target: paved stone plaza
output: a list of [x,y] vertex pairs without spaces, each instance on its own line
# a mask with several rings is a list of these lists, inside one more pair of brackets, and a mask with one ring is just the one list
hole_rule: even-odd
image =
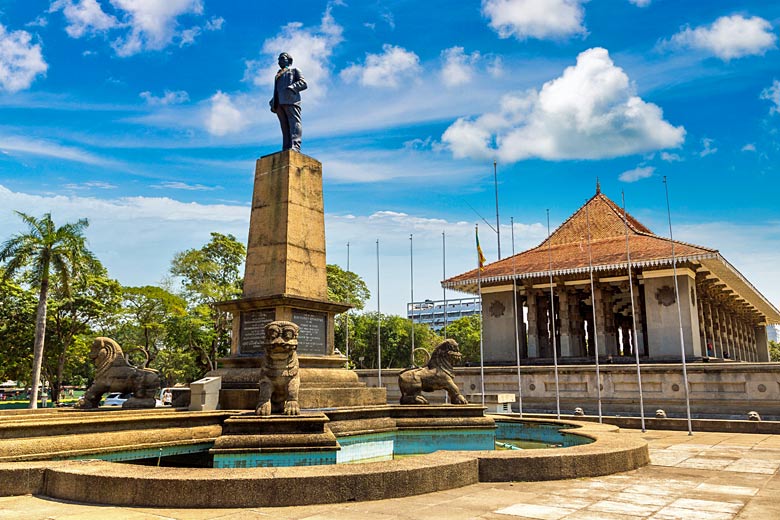
[[685,432],[651,431],[642,435],[651,445],[651,465],[636,471],[604,477],[535,483],[483,483],[452,490],[406,498],[367,502],[283,508],[223,509],[204,510],[135,508],[80,505],[27,496],[0,498],[0,519],[156,519],[245,519],[264,518],[287,519],[388,519],[415,518],[456,520],[474,518],[502,520],[523,519],[572,519],[583,520],[594,519],[725,520],[735,518],[756,520],[780,518],[780,436],[718,433],[698,433],[689,437]]

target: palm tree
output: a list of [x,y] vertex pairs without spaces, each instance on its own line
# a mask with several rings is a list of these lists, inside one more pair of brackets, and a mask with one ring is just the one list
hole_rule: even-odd
[[27,270],[30,284],[34,287],[39,287],[39,296],[36,319],[32,376],[32,391],[29,408],[33,409],[37,408],[38,391],[42,366],[46,328],[47,302],[51,274],[56,275],[65,293],[69,295],[70,279],[82,261],[91,262],[96,259],[86,247],[86,240],[82,232],[88,225],[88,220],[84,219],[56,228],[49,212],[39,219],[17,211],[17,215],[26,223],[29,229],[26,233],[17,234],[0,246],[0,261],[6,262],[4,275],[7,279],[20,270]]

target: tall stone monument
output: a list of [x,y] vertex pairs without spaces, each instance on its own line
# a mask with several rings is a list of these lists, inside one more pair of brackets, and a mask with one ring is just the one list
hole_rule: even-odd
[[231,357],[219,360],[219,368],[207,375],[223,377],[220,404],[222,409],[255,409],[258,397],[257,383],[260,379],[260,360],[264,351],[264,326],[273,321],[292,321],[300,327],[298,339],[301,385],[299,400],[302,408],[386,404],[385,389],[364,387],[354,372],[344,369],[346,357],[334,354],[334,316],[351,308],[346,304],[327,301],[327,284],[322,177],[322,166],[318,161],[295,150],[285,150],[258,159],[256,164],[246,264],[242,298],[217,304],[221,309],[232,314],[233,323]]

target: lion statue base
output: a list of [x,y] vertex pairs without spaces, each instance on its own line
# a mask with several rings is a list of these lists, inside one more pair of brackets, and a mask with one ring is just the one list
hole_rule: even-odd
[[411,368],[403,371],[399,374],[398,383],[402,395],[400,401],[401,405],[414,404],[429,404],[428,400],[423,396],[421,392],[431,392],[444,389],[448,393],[451,404],[468,404],[467,400],[461,393],[453,378],[453,364],[462,358],[457,343],[452,339],[447,339],[438,345],[432,354],[430,359],[425,367]]
[[295,323],[287,321],[274,321],[265,326],[265,354],[262,359],[261,372],[261,378],[259,382],[259,398],[255,413],[260,416],[269,416],[273,413],[288,415],[300,415],[300,410],[298,400],[298,393],[300,384],[299,365],[297,351],[299,327]]
[[94,340],[90,352],[89,357],[96,366],[96,372],[94,382],[79,400],[75,407],[81,409],[93,409],[98,408],[103,395],[108,392],[132,393],[132,397],[123,403],[122,408],[153,408],[157,405],[155,397],[161,386],[159,375],[155,370],[135,367],[126,360],[120,346],[112,339],[105,337],[99,337]]

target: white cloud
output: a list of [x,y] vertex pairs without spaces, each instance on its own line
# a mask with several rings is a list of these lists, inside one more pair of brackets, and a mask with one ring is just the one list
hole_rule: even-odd
[[685,133],[684,127],[675,127],[663,119],[663,112],[657,105],[645,102],[636,95],[636,88],[622,69],[614,65],[606,49],[594,48],[583,52],[578,56],[576,65],[566,68],[561,77],[545,83],[539,91],[530,90],[522,94],[506,94],[501,101],[499,112],[484,114],[475,119],[460,118],[444,132],[442,139],[456,158],[468,157],[486,159],[497,158],[505,162],[513,162],[532,157],[554,160],[571,159],[593,159],[622,156],[681,146]]
[[494,78],[498,78],[503,76],[504,70],[504,66],[502,58],[499,56],[495,56],[488,65],[487,68],[488,73]]
[[189,96],[187,92],[182,90],[176,91],[165,90],[163,96],[154,96],[151,92],[147,91],[142,92],[138,95],[147,102],[147,104],[154,106],[180,104],[189,101]]
[[453,87],[469,83],[472,79],[475,73],[475,64],[480,60],[480,53],[476,51],[470,54],[466,54],[463,47],[455,46],[442,51],[441,56],[443,61],[443,65],[440,73],[442,81],[447,87]]
[[126,20],[130,25],[130,32],[126,36],[118,38],[113,44],[118,56],[129,56],[145,50],[160,50],[172,42],[177,33],[178,17],[185,14],[201,14],[203,10],[202,0],[111,0],[112,5],[126,13]]
[[[112,31],[121,31],[120,35],[111,43],[117,55],[125,57],[149,50],[161,50],[177,40],[181,46],[191,44],[202,31],[201,27],[195,26],[179,30],[179,18],[186,15],[203,15],[203,0],[109,0],[102,4],[97,0],[57,0],[50,6],[50,12],[62,11],[67,23],[66,32],[73,38],[79,38],[87,35],[106,34]],[[203,27],[207,30],[219,30],[224,20],[212,17]],[[109,3],[117,16],[107,13],[102,7]]]
[[107,182],[101,181],[88,181],[83,183],[78,184],[74,183],[70,183],[63,185],[64,188],[73,190],[96,189],[115,189],[118,187],[115,185]]
[[749,143],[744,145],[741,149],[742,152],[756,152],[757,150],[755,144],[751,143]]
[[776,48],[777,37],[772,31],[772,24],[764,19],[756,16],[748,18],[738,15],[720,17],[709,26],[701,26],[694,28],[686,27],[662,45],[669,45],[681,48],[692,48],[710,53],[725,61],[751,55],[763,55],[769,50]]
[[220,31],[223,27],[225,22],[224,18],[220,17],[213,17],[209,20],[208,20],[204,28],[209,31]]
[[103,165],[112,163],[112,161],[97,156],[91,153],[78,148],[62,145],[53,141],[14,136],[4,136],[0,135],[0,151],[10,155],[29,155],[55,158],[60,159],[88,164]]
[[715,141],[710,138],[703,138],[701,141],[702,145],[702,149],[699,153],[699,157],[705,157],[717,153],[718,148],[713,146]]
[[776,113],[780,114],[780,81],[774,80],[771,86],[763,90],[760,97],[765,100],[769,100],[774,106],[770,107],[770,114]]
[[661,160],[665,161],[666,162],[677,162],[682,161],[682,157],[678,154],[666,152],[661,152],[660,156]]
[[513,36],[519,40],[531,38],[542,39],[556,39],[586,34],[586,30],[583,24],[584,10],[582,6],[585,0],[482,0],[482,14],[489,19],[489,24],[498,34],[502,38]]
[[636,168],[622,172],[619,177],[620,181],[628,183],[635,182],[642,179],[647,178],[652,176],[655,171],[655,168],[650,166],[642,167],[641,166]]
[[219,91],[210,99],[211,105],[206,120],[206,127],[209,133],[213,135],[220,136],[241,131],[248,123],[245,117],[242,113],[233,103],[229,95]]
[[305,28],[301,22],[293,22],[284,26],[277,35],[264,41],[262,48],[263,60],[246,61],[246,77],[252,80],[255,85],[266,88],[272,92],[274,75],[278,69],[277,58],[280,53],[286,52],[292,56],[294,61],[293,66],[300,69],[310,86],[305,95],[308,101],[315,102],[323,97],[326,92],[331,72],[330,60],[335,46],[343,40],[343,28],[333,19],[330,5],[324,13],[319,27]]
[[384,44],[382,54],[367,54],[364,65],[354,64],[341,71],[340,76],[344,81],[350,83],[356,81],[365,86],[391,88],[397,88],[403,80],[414,76],[420,72],[420,60],[416,54],[401,47]]
[[87,34],[94,34],[104,32],[117,27],[120,25],[116,18],[104,12],[97,0],[57,0],[50,5],[49,13],[56,12],[61,10],[67,22],[66,29],[67,34],[73,38],[79,38]]
[[31,34],[25,31],[19,30],[8,33],[4,25],[0,24],[0,89],[13,93],[22,90],[28,89],[37,76],[45,74],[48,68],[41,51],[41,45],[31,43]]
[[165,181],[158,184],[151,185],[152,188],[157,189],[174,189],[190,191],[211,191],[216,190],[221,188],[214,186],[208,186],[200,184],[190,184],[178,181]]
[[653,0],[629,0],[630,2],[631,3],[639,7],[646,7],[650,5],[652,1]]

